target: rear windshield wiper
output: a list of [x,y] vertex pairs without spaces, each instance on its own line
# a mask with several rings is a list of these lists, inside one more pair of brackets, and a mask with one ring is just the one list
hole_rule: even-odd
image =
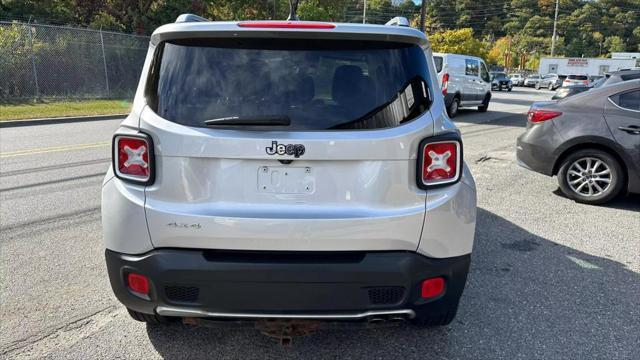
[[239,116],[223,117],[203,121],[208,126],[234,125],[253,126],[288,126],[291,122],[288,116],[284,115],[266,115],[262,116]]

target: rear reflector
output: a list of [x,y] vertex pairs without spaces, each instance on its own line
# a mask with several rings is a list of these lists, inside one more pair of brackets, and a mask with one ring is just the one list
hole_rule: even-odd
[[332,29],[336,27],[335,24],[319,22],[291,21],[243,21],[236,24],[240,27],[251,28],[282,28],[305,29]]
[[118,135],[114,136],[113,151],[114,162],[113,163],[114,171],[117,177],[129,181],[149,185],[153,180],[153,147],[150,137],[144,134],[138,134],[134,135]]
[[530,109],[528,113],[528,118],[527,116],[528,121],[533,123],[537,123],[545,121],[550,120],[559,116],[562,115],[562,112],[552,111],[548,110],[534,109]]
[[137,294],[148,296],[150,287],[149,285],[149,281],[147,277],[136,273],[128,273],[126,278],[127,282],[127,287],[133,292]]
[[444,293],[445,287],[445,280],[441,277],[436,277],[438,278],[433,278],[425,280],[422,283],[421,293],[421,297],[426,299],[433,298],[437,297]]
[[422,150],[422,183],[427,186],[434,185],[441,185],[455,182],[459,180],[461,169],[461,149],[460,142],[456,140],[441,141],[426,143]]

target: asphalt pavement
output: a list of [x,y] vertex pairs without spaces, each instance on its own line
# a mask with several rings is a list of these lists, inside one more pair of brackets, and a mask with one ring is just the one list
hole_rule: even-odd
[[287,349],[252,329],[216,329],[181,325],[156,327],[133,321],[112,294],[105,269],[100,220],[100,185],[110,160],[110,140],[119,120],[29,126],[0,129],[0,358],[99,359],[323,358],[518,359],[640,359],[640,196],[626,196],[604,206],[583,206],[561,196],[555,179],[539,175],[518,167],[515,162],[515,138],[524,130],[526,109],[533,100],[547,100],[551,92],[517,88],[512,92],[496,92],[487,114],[465,109],[455,120],[463,134],[465,157],[477,181],[479,202],[477,231],[470,275],[456,320],[450,326],[439,328],[419,328],[408,325],[370,330],[322,330],[313,335],[295,339]]

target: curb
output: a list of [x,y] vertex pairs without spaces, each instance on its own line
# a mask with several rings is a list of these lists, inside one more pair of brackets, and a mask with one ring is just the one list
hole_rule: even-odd
[[43,125],[49,124],[72,123],[79,122],[96,121],[118,119],[123,119],[129,114],[112,114],[110,115],[96,115],[90,116],[68,117],[46,118],[34,119],[14,120],[0,121],[0,128],[6,128],[26,126]]

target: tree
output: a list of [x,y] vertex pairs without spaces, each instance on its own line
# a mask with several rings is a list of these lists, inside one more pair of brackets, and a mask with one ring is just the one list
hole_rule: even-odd
[[465,29],[449,30],[433,34],[430,38],[432,49],[436,52],[452,53],[470,55],[485,58],[487,57],[487,50],[488,44],[473,37],[473,29],[469,28],[463,28]]
[[622,52],[626,50],[626,46],[623,41],[621,37],[617,36],[610,36],[605,39],[604,45],[605,47],[610,53],[615,52]]

